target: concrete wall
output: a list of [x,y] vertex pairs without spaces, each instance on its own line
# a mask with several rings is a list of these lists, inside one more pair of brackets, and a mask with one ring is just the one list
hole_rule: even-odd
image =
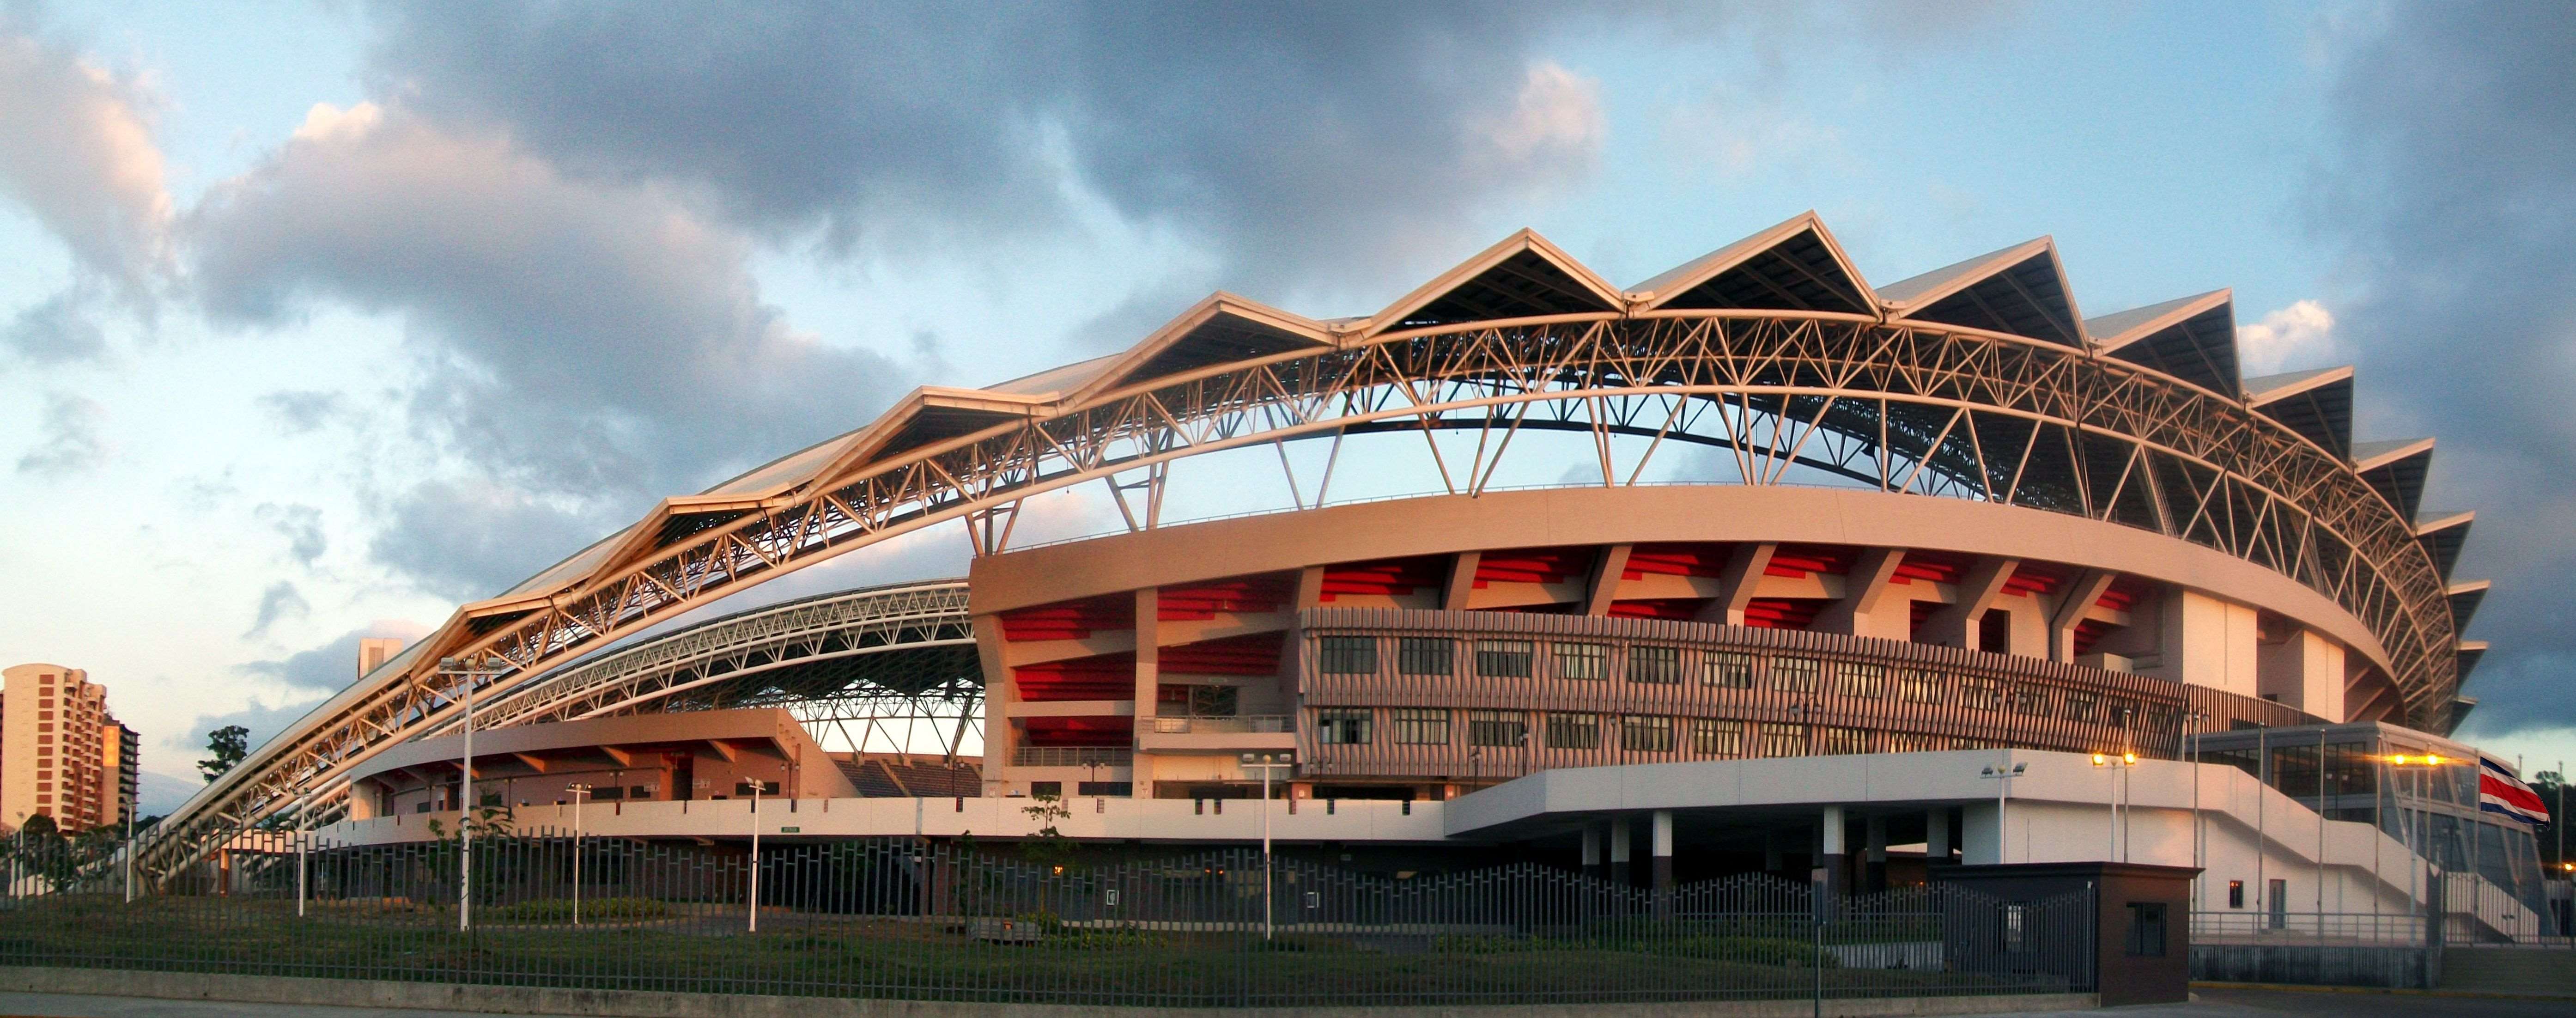
[[2191,978],[2198,981],[2428,989],[2440,983],[2441,950],[2418,947],[2379,947],[2311,945],[2193,944],[2190,952]]

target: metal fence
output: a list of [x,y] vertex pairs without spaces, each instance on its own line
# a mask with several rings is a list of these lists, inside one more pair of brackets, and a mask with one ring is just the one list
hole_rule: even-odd
[[542,832],[474,838],[465,929],[458,916],[464,855],[456,841],[345,848],[252,831],[166,887],[128,898],[113,854],[66,868],[14,851],[0,917],[0,964],[127,968],[502,985],[995,1002],[1216,1006],[1579,1003],[2086,992],[2093,989],[2096,918],[2089,893],[2018,903],[1940,884],[1820,902],[1810,886],[1754,873],[1648,891],[1524,862],[1460,873],[1378,876],[1242,849],[1148,859],[1044,842],[1011,846],[879,839],[763,844],[756,861],[743,844],[652,843]]

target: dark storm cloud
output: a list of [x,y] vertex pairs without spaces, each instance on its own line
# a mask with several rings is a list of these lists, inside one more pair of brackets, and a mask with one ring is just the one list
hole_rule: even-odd
[[2355,295],[2337,314],[2358,357],[2365,402],[2395,408],[2390,428],[2420,429],[2441,439],[2427,508],[2474,508],[2480,515],[2456,578],[2494,577],[2498,585],[2468,632],[2496,645],[2465,690],[2483,701],[2471,724],[2484,733],[2576,724],[2576,630],[2565,625],[2570,576],[2576,571],[2576,417],[2567,410],[2576,385],[2576,203],[2576,19],[2557,3],[2422,4],[2393,8],[2380,35],[2346,55],[2335,105],[2344,139],[2321,211],[2329,232],[2345,243]]
[[1007,231],[1056,223],[1068,212],[1060,178],[1068,171],[1131,220],[1177,226],[1224,257],[1229,287],[1275,287],[1367,270],[1411,243],[1450,244],[1479,205],[1579,176],[1592,160],[1599,123],[1585,83],[1534,58],[1534,39],[1556,24],[1617,22],[1576,5],[1501,3],[1363,4],[779,4],[748,11],[731,5],[389,4],[377,6],[381,30],[371,63],[381,90],[444,122],[497,127],[575,173],[677,182],[713,194],[736,220],[782,234],[822,226],[836,242],[872,238],[899,247],[912,232]]

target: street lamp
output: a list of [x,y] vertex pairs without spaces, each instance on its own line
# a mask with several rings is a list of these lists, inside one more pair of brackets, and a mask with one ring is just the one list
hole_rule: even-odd
[[2006,806],[2011,780],[2025,774],[2027,766],[2027,762],[2011,764],[2008,769],[2000,763],[1981,768],[1980,779],[1999,781],[1998,791],[1997,864],[2006,863],[2006,833],[2008,828]]
[[1293,753],[1245,753],[1240,755],[1240,763],[1244,769],[1260,769],[1263,779],[1262,842],[1263,870],[1265,879],[1264,898],[1265,907],[1264,930],[1265,941],[1272,939],[1274,925],[1271,826],[1271,786],[1274,771],[1293,768]]
[[763,783],[755,777],[749,784],[752,792],[751,815],[751,844],[748,903],[749,907],[748,932],[757,933],[760,862],[759,842],[760,838],[760,825],[758,814]]
[[472,695],[474,686],[480,678],[500,675],[502,670],[481,662],[471,664],[459,657],[446,657],[439,660],[438,675],[461,680],[462,743],[459,811],[460,861],[459,894],[459,931],[470,930],[471,840],[473,802],[473,732]]
[[568,785],[567,790],[573,797],[575,832],[572,856],[572,925],[578,927],[581,923],[582,852],[583,844],[582,807],[584,799],[590,795],[593,786],[584,782]]
[[2115,858],[2123,863],[2127,861],[2123,847],[2121,805],[2128,784],[2124,779],[2129,769],[2137,764],[2138,758],[2134,752],[2127,752],[2115,756],[2098,753],[2092,755],[2092,767],[2104,769],[2112,785],[2105,799],[2110,812],[2110,839],[2105,861]]

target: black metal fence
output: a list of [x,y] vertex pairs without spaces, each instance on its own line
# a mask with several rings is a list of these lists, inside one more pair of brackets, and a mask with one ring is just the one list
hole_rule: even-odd
[[[68,869],[13,851],[0,916],[0,964],[125,968],[501,985],[996,1002],[1196,1006],[1575,1003],[2089,992],[2094,986],[2094,901],[2086,894],[2008,903],[1959,887],[1910,888],[1820,903],[1809,885],[1751,873],[1653,892],[1524,862],[1462,873],[1374,876],[1242,849],[1147,859],[1052,844],[1001,846],[880,839],[764,844],[756,862],[743,844],[652,843],[542,832],[474,838],[469,879],[457,842],[344,847],[298,842],[292,833],[249,832],[165,887],[128,896],[114,855]],[[463,924],[459,886],[471,884]]]

